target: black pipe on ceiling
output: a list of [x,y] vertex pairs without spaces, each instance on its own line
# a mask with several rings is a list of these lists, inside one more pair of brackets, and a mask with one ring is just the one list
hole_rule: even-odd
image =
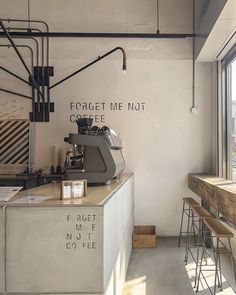
[[[21,36],[42,37],[49,37],[58,38],[56,37],[65,38],[69,37],[80,38],[141,38],[146,39],[144,38],[151,39],[179,39],[190,38],[195,37],[195,34],[179,34],[149,33],[102,33],[80,32],[28,32],[30,31],[24,32],[18,32],[12,31],[9,33],[12,37],[17,36]],[[0,36],[5,36],[4,32],[0,32]]]

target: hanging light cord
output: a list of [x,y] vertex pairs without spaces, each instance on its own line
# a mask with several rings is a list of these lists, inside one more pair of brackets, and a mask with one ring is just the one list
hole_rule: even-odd
[[193,0],[193,36],[194,34],[192,41],[192,105],[190,110],[194,115],[197,111],[197,109],[195,99],[195,66],[195,32],[196,28],[195,27],[195,0]]
[[156,4],[157,14],[157,31],[156,31],[158,35],[160,33],[159,22],[159,0],[157,0],[157,6]]
[[28,30],[31,31],[30,22],[30,0],[28,0],[28,7],[27,5],[28,11]]

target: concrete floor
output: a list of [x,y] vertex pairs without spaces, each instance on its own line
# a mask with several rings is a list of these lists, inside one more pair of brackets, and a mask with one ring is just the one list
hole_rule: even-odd
[[[129,266],[126,278],[126,282],[123,295],[190,295],[195,294],[193,287],[194,283],[195,264],[190,261],[186,267],[184,263],[184,244],[179,249],[177,246],[177,238],[158,238],[157,243],[157,248],[153,249],[133,249]],[[216,294],[225,295],[231,295],[235,294],[224,278],[223,279],[223,286],[224,290],[221,293],[218,289]],[[202,284],[197,294],[202,295],[208,295],[210,293],[202,278]],[[207,280],[210,286],[213,286],[214,278],[214,272],[205,272]]]

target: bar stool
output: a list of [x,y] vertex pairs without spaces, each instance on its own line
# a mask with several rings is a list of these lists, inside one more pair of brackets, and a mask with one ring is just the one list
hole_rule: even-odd
[[[187,242],[188,246],[187,247],[187,251],[185,254],[185,262],[187,265],[188,261],[188,253],[190,253],[193,259],[196,264],[195,271],[195,279],[194,288],[196,287],[197,279],[198,262],[199,258],[199,250],[201,245],[202,247],[203,229],[203,219],[208,217],[208,218],[213,216],[205,209],[206,208],[199,206],[195,206],[197,207],[193,207],[193,209],[194,217],[198,217],[197,218],[196,222],[193,218],[193,222],[192,226],[198,231],[198,239],[197,243],[194,243],[194,246],[198,246],[197,247],[196,259],[194,256],[191,250],[191,247],[189,241],[189,237],[187,238]],[[190,231],[190,236],[191,234],[191,229]]]
[[[224,226],[220,221],[215,218],[211,217],[204,217],[203,220],[204,225],[205,225],[203,241],[203,245],[200,262],[198,275],[197,276],[197,283],[196,292],[198,292],[199,288],[200,277],[202,273],[202,275],[211,293],[211,294],[215,295],[216,293],[217,279],[218,281],[218,286],[222,292],[222,275],[221,268],[220,255],[229,255],[231,259],[232,267],[235,281],[236,283],[236,278],[235,267],[232,253],[232,249],[230,240],[233,236],[233,233]],[[203,258],[206,253],[206,243],[207,239],[210,239],[212,247],[215,265],[214,272],[215,270],[214,284],[214,288],[213,293],[211,290],[203,274]],[[228,247],[223,243],[222,239],[227,239],[228,243]],[[216,240],[216,247],[214,244],[213,238],[217,239]],[[223,249],[219,247],[220,243],[223,247]]]
[[[192,210],[195,206],[196,207],[200,206],[200,204],[192,198],[183,198],[183,205],[181,218],[180,229],[178,241],[178,247],[180,247],[181,240],[183,232],[184,233],[186,233],[188,239],[189,231],[190,221],[191,217],[193,220],[193,215]],[[187,217],[187,231],[184,231],[182,230],[183,224],[184,215],[188,216]],[[186,251],[187,249],[187,240],[186,242]]]

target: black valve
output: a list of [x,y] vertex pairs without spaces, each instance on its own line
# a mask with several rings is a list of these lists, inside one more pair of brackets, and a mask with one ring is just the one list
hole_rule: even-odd
[[91,130],[93,133],[98,133],[100,130],[101,129],[97,126],[93,126]]
[[106,126],[102,126],[101,129],[101,131],[105,133],[106,132],[110,132],[110,129]]

